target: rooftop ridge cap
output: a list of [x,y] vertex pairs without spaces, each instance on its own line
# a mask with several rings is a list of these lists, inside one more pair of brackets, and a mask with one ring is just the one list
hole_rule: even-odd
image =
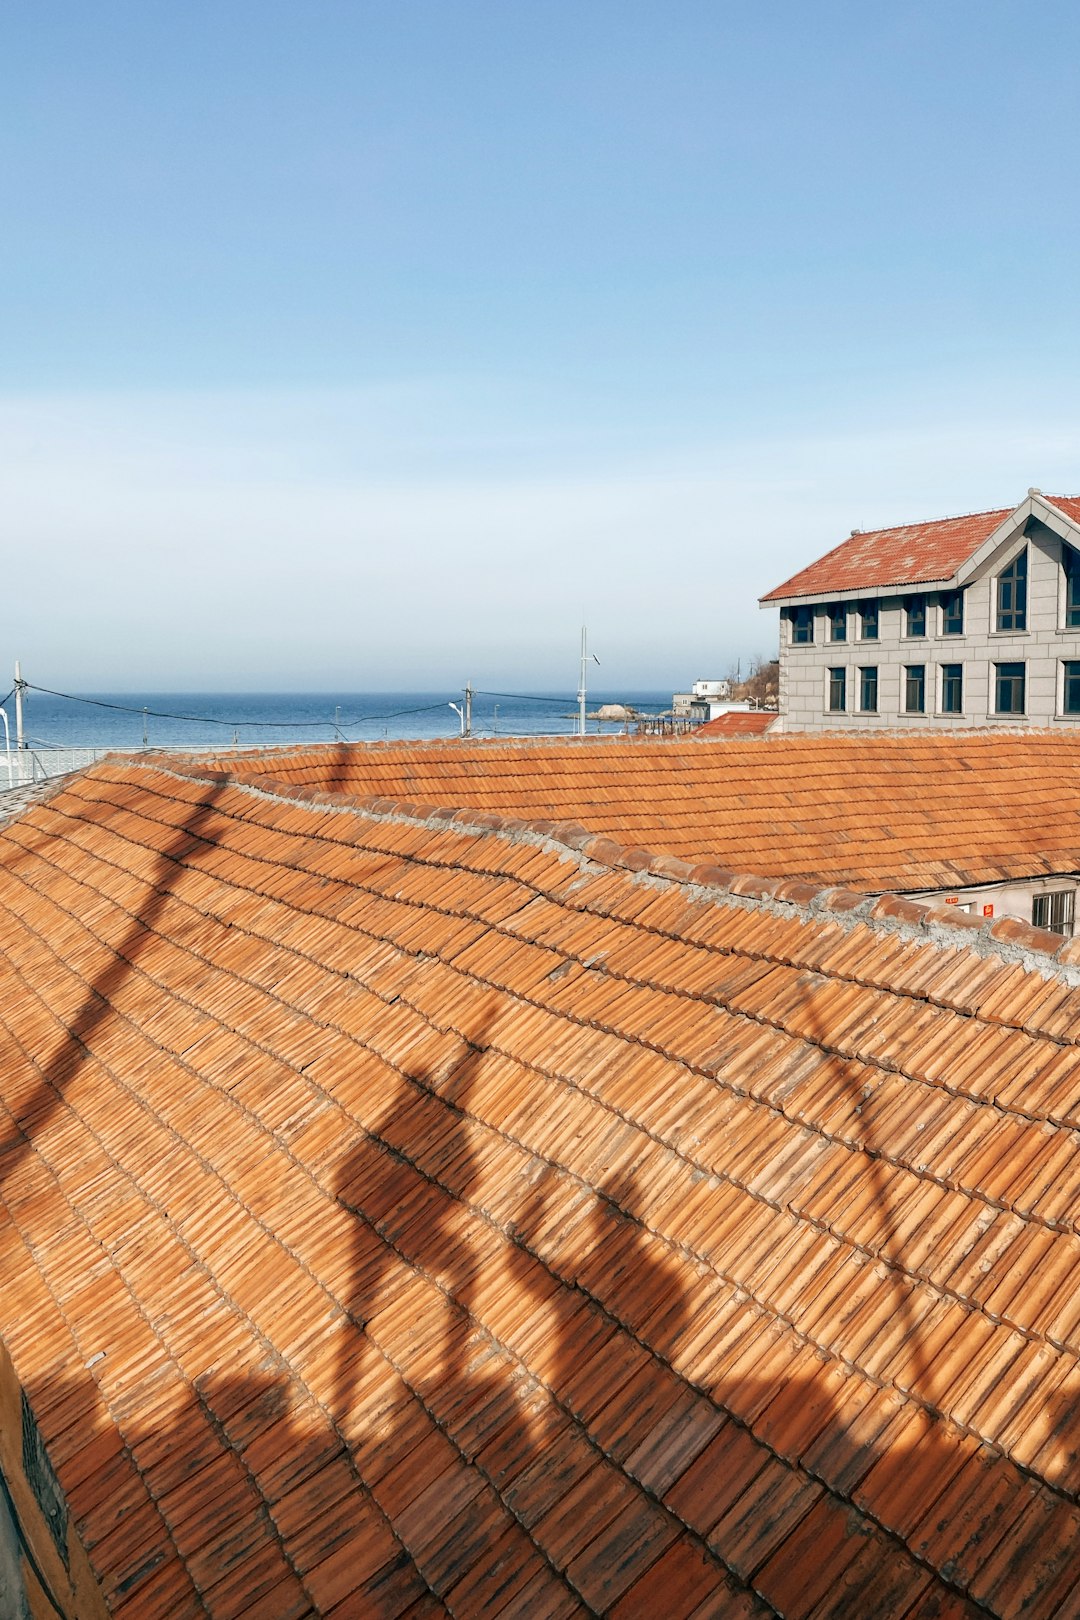
[[[900,726],[882,725],[861,729],[857,732],[838,726],[800,732],[777,732],[765,740],[791,745],[797,741],[810,745],[839,738],[859,747],[865,739],[887,738],[913,746],[917,744],[943,747],[957,738],[992,737],[1000,741],[1037,734],[1049,738],[1061,738],[1067,743],[1070,739],[1070,733],[1049,725],[1030,724],[1011,726],[1006,733],[989,722],[960,726],[946,730],[915,733]],[[734,740],[749,742],[764,739],[748,735]]]
[[[376,752],[457,749],[464,745],[485,748],[525,749],[564,745],[583,746],[670,743],[670,738],[641,737],[624,731],[583,736],[576,733],[529,737],[523,736],[375,739],[360,739],[348,742],[305,742],[293,744],[274,744],[240,755],[230,749],[222,750],[224,758],[231,765],[241,758],[257,763],[261,759],[296,753],[346,749]],[[154,758],[188,758],[162,750],[154,752]],[[209,753],[195,755],[194,763],[212,762],[214,756]],[[139,759],[143,751],[131,752],[119,750],[121,757]],[[772,710],[767,712],[775,716],[780,711]]]
[[[867,894],[837,885],[820,885],[789,878],[769,878],[737,873],[707,862],[689,863],[678,858],[630,846],[574,823],[503,817],[490,812],[393,799],[378,795],[359,797],[291,785],[271,776],[240,778],[212,772],[213,779],[260,798],[327,811],[485,835],[493,834],[545,848],[554,848],[589,865],[625,873],[630,881],[666,886],[673,883],[684,886],[694,898],[725,898],[723,903],[789,917],[794,914],[806,922],[826,920],[850,933],[859,925],[912,942],[932,942],[942,949],[969,949],[981,958],[993,958],[1080,988],[1080,963],[1058,959],[1072,940],[1006,916],[987,921],[954,911],[942,902],[925,904],[894,893]],[[194,770],[176,771],[136,755],[125,758],[138,769],[155,769],[184,780],[210,780]]]

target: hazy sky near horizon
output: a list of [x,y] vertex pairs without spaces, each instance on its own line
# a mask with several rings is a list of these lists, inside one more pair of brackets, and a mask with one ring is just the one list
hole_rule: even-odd
[[0,17],[0,517],[7,546],[0,669],[18,655],[33,682],[68,689],[415,689],[464,684],[573,691],[582,611],[607,689],[677,686],[775,648],[775,618],[755,598],[855,528],[1012,503],[1032,484],[1054,492],[1080,491],[1077,297],[1080,9],[1063,3],[727,4],[724,0],[216,0],[53,0]]

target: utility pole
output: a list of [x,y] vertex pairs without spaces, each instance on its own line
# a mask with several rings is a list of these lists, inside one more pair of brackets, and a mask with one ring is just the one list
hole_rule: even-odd
[[[584,737],[586,733],[587,662],[590,656],[587,650],[587,629],[583,623],[581,634],[581,652],[580,681],[578,693],[578,720],[577,735]],[[599,659],[592,655],[592,661],[599,665]]]
[[467,738],[472,738],[472,708],[473,690],[470,680],[465,690],[464,723],[463,735]]
[[16,745],[19,750],[25,749],[23,713],[23,693],[25,684],[22,679],[20,662],[17,658],[15,665],[14,680],[16,712]]

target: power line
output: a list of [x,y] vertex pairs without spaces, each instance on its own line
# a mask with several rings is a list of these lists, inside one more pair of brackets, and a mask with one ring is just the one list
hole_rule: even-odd
[[160,718],[183,722],[223,726],[233,729],[244,728],[285,729],[290,730],[314,728],[323,729],[338,729],[351,728],[364,723],[404,717],[441,710],[446,704],[437,703],[394,711],[363,715],[337,722],[329,720],[238,720],[199,715],[182,714],[79,696],[37,686],[24,681],[23,689],[77,703],[150,718]]
[[[481,689],[473,688],[473,695],[515,700],[530,701],[559,705],[568,704],[572,706],[576,712],[577,698],[564,696],[558,697],[516,693],[492,692]],[[648,708],[656,708],[656,703],[651,703]]]
[[517,700],[532,701],[555,704],[572,704],[577,700],[569,697],[554,697],[531,694],[513,694],[501,692],[493,692],[474,688],[473,695]]

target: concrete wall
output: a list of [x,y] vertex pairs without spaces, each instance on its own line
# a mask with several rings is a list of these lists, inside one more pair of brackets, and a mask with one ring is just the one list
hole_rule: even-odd
[[[1061,665],[1065,659],[1080,660],[1080,629],[1063,627],[1064,596],[1061,541],[1044,528],[1025,540],[1019,531],[1004,543],[965,590],[965,635],[942,636],[936,591],[927,591],[927,636],[913,639],[904,636],[904,602],[916,590],[880,597],[878,641],[860,641],[857,604],[868,592],[845,592],[832,599],[849,603],[847,642],[831,643],[825,605],[815,605],[815,641],[807,646],[791,643],[789,622],[781,621],[780,723],[776,729],[787,732],[829,729],[860,730],[888,728],[933,729],[987,726],[1080,725],[1080,717],[1060,714]],[[1021,634],[997,632],[994,627],[997,575],[1026,543],[1028,550],[1028,630]],[[1026,710],[1022,716],[1004,716],[994,713],[994,664],[1007,661],[1023,662],[1026,667]],[[962,663],[964,674],[963,710],[959,715],[941,714],[939,707],[940,666],[946,663]],[[926,714],[914,715],[904,712],[905,665],[922,663],[926,668]],[[878,705],[875,713],[859,713],[859,670],[864,664],[878,669]],[[828,710],[828,670],[832,665],[847,669],[847,709],[843,714]]]
[[0,1620],[57,1620],[58,1613],[66,1620],[108,1620],[107,1609],[68,1514],[67,1507],[5,1347],[0,1342]]

